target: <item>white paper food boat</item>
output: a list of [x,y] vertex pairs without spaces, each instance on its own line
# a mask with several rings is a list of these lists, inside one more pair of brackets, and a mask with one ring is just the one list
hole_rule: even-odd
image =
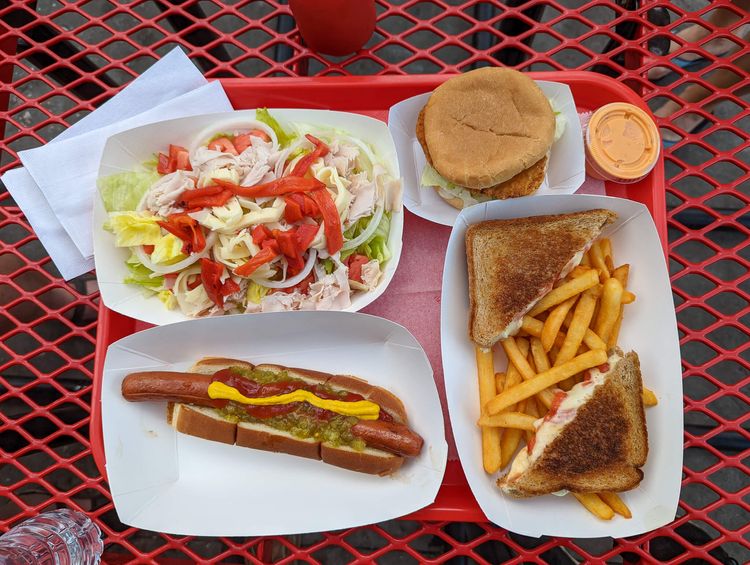
[[[601,196],[575,195],[538,198],[526,197],[503,202],[495,201],[463,210],[452,231],[445,260],[441,305],[441,328],[442,356],[450,421],[463,469],[473,494],[489,520],[513,532],[536,537],[544,535],[581,538],[633,536],[652,530],[673,521],[678,504],[682,473],[683,401],[679,341],[669,279],[664,255],[654,223],[646,207],[634,201]],[[468,336],[469,295],[465,245],[466,226],[482,221],[571,212],[605,207],[618,213],[617,221],[605,229],[604,236],[611,238],[616,264],[630,263],[629,289],[638,296],[635,302],[627,306],[618,344],[624,351],[635,350],[639,356],[644,384],[654,391],[659,401],[657,406],[646,409],[649,445],[648,461],[643,468],[645,478],[638,488],[620,495],[632,511],[632,519],[617,517],[610,521],[602,521],[592,515],[570,496],[546,496],[529,499],[516,499],[502,494],[495,484],[498,474],[490,477],[482,468],[481,435],[476,423],[480,415],[474,346]],[[500,370],[508,364],[499,345],[496,350],[495,367]]]

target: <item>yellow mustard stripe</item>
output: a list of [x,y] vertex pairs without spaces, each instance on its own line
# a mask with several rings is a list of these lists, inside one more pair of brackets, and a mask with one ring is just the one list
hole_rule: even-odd
[[349,402],[345,401],[322,399],[307,390],[296,390],[287,394],[258,398],[250,398],[243,395],[236,389],[216,380],[208,386],[208,394],[211,399],[224,399],[248,405],[280,405],[295,402],[307,402],[314,406],[346,416],[353,416],[367,420],[376,420],[379,416],[380,408],[378,404],[365,400]]

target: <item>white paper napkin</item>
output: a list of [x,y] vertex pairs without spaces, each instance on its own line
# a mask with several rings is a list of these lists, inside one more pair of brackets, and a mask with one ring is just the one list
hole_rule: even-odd
[[175,48],[114,97],[43,147],[20,152],[19,156],[26,167],[8,171],[1,179],[26,216],[32,227],[66,281],[92,269],[94,265],[91,238],[91,208],[100,155],[106,140],[110,135],[129,128],[160,120],[191,115],[232,110],[231,105],[218,82],[209,84],[181,49]]

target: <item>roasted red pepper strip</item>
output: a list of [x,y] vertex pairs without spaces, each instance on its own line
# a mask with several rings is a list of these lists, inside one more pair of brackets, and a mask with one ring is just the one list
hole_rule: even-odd
[[291,197],[300,195],[292,194],[284,198],[285,201],[284,218],[288,223],[292,224],[301,221],[303,218],[303,214],[302,207],[296,200]]
[[291,229],[286,231],[277,230],[273,230],[273,236],[276,240],[278,242],[280,251],[288,258],[293,259],[299,256],[295,229]]
[[278,252],[273,250],[270,246],[263,248],[254,256],[241,266],[233,270],[236,275],[246,277],[250,275],[259,267],[273,260],[278,254]]
[[197,253],[204,250],[206,244],[205,237],[201,228],[197,221],[185,214],[175,214],[168,217],[166,222],[160,221],[156,222],[164,229],[181,239],[184,243],[181,251],[186,254]]
[[319,228],[318,224],[302,224],[296,229],[296,234],[299,254],[301,255],[309,248],[316,236]]
[[310,134],[306,134],[306,137],[316,148],[310,153],[302,157],[295,165],[290,174],[292,176],[298,176],[303,177],[308,171],[311,165],[319,158],[325,155],[329,152],[328,146],[323,142]]
[[309,193],[310,196],[320,209],[325,226],[325,233],[327,240],[327,250],[331,256],[341,249],[343,245],[343,236],[339,214],[335,204],[328,190],[324,189],[314,190]]
[[251,229],[251,234],[253,242],[257,245],[261,245],[262,242],[267,239],[272,237],[271,231],[264,225],[260,224]]
[[251,187],[246,187],[240,186],[222,179],[212,179],[216,184],[232,191],[235,195],[250,198],[269,196],[280,196],[291,193],[300,192],[307,192],[325,187],[325,185],[317,179],[287,176],[267,183],[262,184]]
[[200,209],[208,207],[223,206],[234,196],[231,191],[217,187],[209,187],[213,189],[218,188],[219,192],[209,193],[202,189],[192,190],[183,192],[180,198],[179,204],[184,208],[189,209]]
[[231,278],[227,278],[222,284],[221,279],[224,269],[223,265],[206,258],[201,258],[201,280],[208,296],[214,303],[220,307],[224,307],[224,298],[238,291],[241,288]]

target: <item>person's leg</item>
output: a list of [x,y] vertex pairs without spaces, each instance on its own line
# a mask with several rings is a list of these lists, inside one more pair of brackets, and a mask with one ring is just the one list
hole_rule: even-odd
[[[740,19],[736,12],[723,8],[718,8],[708,13],[707,21],[712,28],[728,28]],[[716,56],[730,55],[740,49],[740,45],[732,40],[724,38],[717,38],[705,44],[702,48]],[[709,36],[710,30],[698,24],[693,24],[680,31],[676,35],[688,43],[696,43]],[[649,70],[648,77],[652,80],[658,80],[671,72],[667,67],[656,67]],[[736,0],[732,3],[745,12],[750,11],[750,0]],[[681,60],[692,61],[699,59],[699,55],[692,53],[686,53],[681,56]],[[669,53],[673,53],[682,46],[673,40],[670,44]],[[746,36],[744,28],[733,32],[739,36]]]
[[[736,73],[724,68],[715,71],[707,80],[720,89],[726,89],[737,83],[742,78]],[[686,104],[696,104],[705,99],[712,92],[697,84],[690,84],[679,96]],[[704,119],[699,115],[690,113],[672,120],[672,124],[687,132],[692,132]],[[670,100],[653,112],[658,117],[668,117],[681,109],[683,105]],[[750,53],[739,58],[735,63],[739,68],[748,71],[750,70]],[[668,141],[678,141],[681,137],[667,129],[662,129],[662,137]],[[704,110],[711,112],[716,102],[703,106]]]

